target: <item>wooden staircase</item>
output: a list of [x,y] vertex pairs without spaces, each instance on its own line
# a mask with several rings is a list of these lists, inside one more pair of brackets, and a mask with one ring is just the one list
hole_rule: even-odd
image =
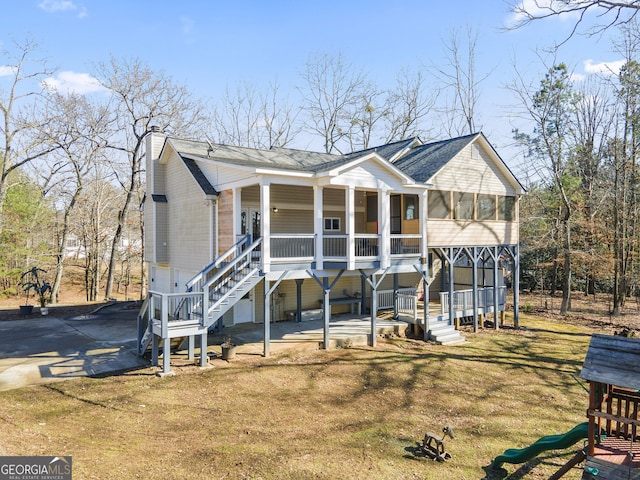
[[221,324],[223,315],[233,307],[243,296],[257,285],[264,277],[260,268],[260,254],[261,238],[250,244],[250,236],[246,235],[236,244],[197,274],[186,285],[187,291],[183,293],[163,293],[150,291],[138,314],[138,354],[143,355],[150,347],[153,336],[163,340],[190,337],[203,334]]

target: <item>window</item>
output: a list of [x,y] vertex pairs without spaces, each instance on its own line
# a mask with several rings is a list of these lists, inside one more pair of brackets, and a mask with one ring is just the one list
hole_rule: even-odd
[[435,190],[428,193],[428,218],[445,219],[450,218],[451,203],[449,191],[443,191]]
[[455,215],[455,219],[459,219],[474,220],[474,193],[456,192],[454,193],[455,207],[454,213]]
[[405,220],[413,220],[419,218],[418,211],[419,213],[418,206],[418,195],[405,195],[404,198],[405,215],[404,216]]
[[376,222],[378,218],[378,199],[377,194],[370,194],[366,196],[367,214],[367,222]]
[[506,221],[508,222],[515,221],[515,197],[498,196],[498,219],[502,221]]
[[478,210],[477,217],[478,220],[496,220],[496,202],[495,195],[481,194],[477,194],[477,206]]
[[340,231],[340,218],[334,217],[327,217],[325,218],[324,219],[324,230],[327,231]]

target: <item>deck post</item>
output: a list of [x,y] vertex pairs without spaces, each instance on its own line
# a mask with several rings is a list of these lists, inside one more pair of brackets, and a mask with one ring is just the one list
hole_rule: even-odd
[[155,366],[159,366],[159,357],[158,336],[154,334],[152,334],[152,365]]
[[494,250],[492,255],[493,259],[493,301],[494,307],[493,311],[494,315],[494,329],[497,330],[499,329],[499,320],[498,311],[499,303],[498,280],[498,271],[499,257],[500,255],[498,246],[494,246]]
[[208,360],[207,350],[208,348],[208,330],[207,329],[201,334],[200,345],[200,366],[203,367],[207,366]]
[[449,306],[449,325],[453,325],[456,312],[454,311],[455,306],[454,297],[455,282],[454,273],[454,248],[449,246],[449,249],[447,261],[449,266],[448,277],[448,286],[449,296],[448,300]]
[[376,326],[378,304],[377,291],[377,287],[375,279],[375,274],[371,274],[371,336],[370,347],[376,347],[376,340],[377,324]]
[[189,335],[188,338],[188,359],[189,361],[193,361],[195,357],[195,338],[193,335]]
[[[268,273],[271,269],[271,248],[270,244],[271,234],[271,195],[270,184],[268,181],[264,181],[261,185],[260,192],[260,234],[262,237],[262,250],[261,254],[262,262],[262,269],[263,273]],[[256,240],[252,238],[251,241]]]
[[296,279],[296,320],[299,324],[302,320],[301,318],[302,312],[302,286],[305,279]]
[[331,289],[328,281],[328,277],[323,277],[323,349],[327,350],[329,348],[330,334],[329,336],[331,311],[330,298]]
[[162,339],[163,347],[162,373],[165,375],[171,373],[170,366],[170,348],[171,340],[168,336]]
[[472,260],[473,265],[472,268],[472,307],[473,311],[474,333],[478,333],[478,274],[477,270],[478,264],[478,258],[477,247],[473,247],[472,252],[473,257]]
[[265,289],[264,302],[264,333],[263,335],[264,339],[263,356],[266,358],[270,356],[270,332],[271,310],[271,303],[270,284],[269,280],[265,279],[265,284],[264,291]]
[[314,207],[315,217],[314,222],[315,246],[315,263],[316,261],[315,270],[318,271],[323,270],[324,258],[323,247],[324,229],[323,196],[323,188],[320,186],[313,186],[314,192]]
[[399,283],[398,274],[394,272],[393,277],[393,318],[396,319],[398,318],[398,295]]
[[345,197],[346,202],[345,207],[345,231],[347,235],[346,256],[349,271],[355,269],[355,200],[355,188],[352,186],[347,186]]
[[520,262],[520,258],[519,245],[515,245],[514,248],[513,262],[514,262],[513,274],[512,283],[514,302],[514,326],[517,330],[519,327],[519,292]]

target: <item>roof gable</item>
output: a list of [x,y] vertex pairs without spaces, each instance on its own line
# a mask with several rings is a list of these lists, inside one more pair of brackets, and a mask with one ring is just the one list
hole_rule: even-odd
[[611,335],[593,334],[589,346],[580,376],[583,379],[616,386],[640,390],[640,339]]

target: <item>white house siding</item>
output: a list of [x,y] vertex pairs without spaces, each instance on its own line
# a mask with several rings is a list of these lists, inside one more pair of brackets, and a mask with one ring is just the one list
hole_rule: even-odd
[[331,179],[332,185],[339,185],[352,186],[356,188],[371,189],[379,189],[385,186],[390,190],[394,190],[398,191],[402,190],[402,185],[397,176],[389,170],[374,162],[366,162],[355,167],[343,173],[338,177]]
[[209,253],[210,215],[211,201],[205,200],[203,192],[180,158],[173,154],[167,165],[167,199],[169,231],[168,236],[169,260],[171,264],[186,270],[199,271],[210,262]]
[[150,277],[150,283],[149,288],[151,291],[164,292],[171,292],[171,273],[169,267],[152,266],[149,273]]
[[437,190],[480,193],[515,196],[517,192],[514,185],[510,183],[487,153],[480,149],[480,158],[472,159],[472,145],[470,145],[444,166],[442,170],[429,180]]
[[518,225],[514,222],[490,221],[478,222],[480,221],[462,221],[450,220],[428,219],[427,224],[427,235],[429,247],[455,246],[486,246],[510,244],[518,244]]

